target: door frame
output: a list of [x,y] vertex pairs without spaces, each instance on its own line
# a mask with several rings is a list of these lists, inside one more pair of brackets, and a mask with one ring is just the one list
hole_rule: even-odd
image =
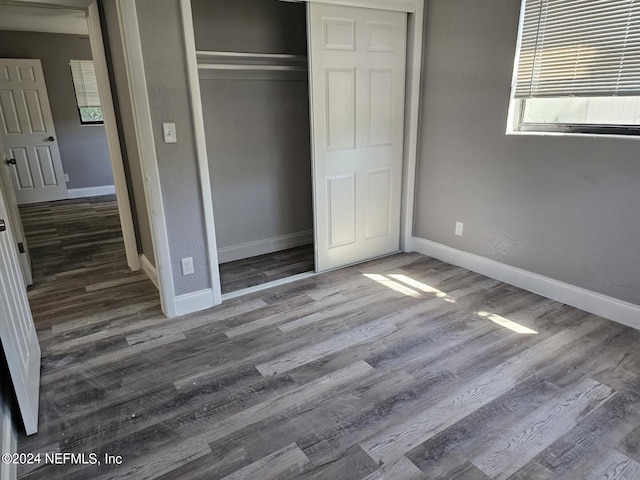
[[[405,89],[405,118],[401,205],[400,248],[403,252],[413,251],[412,239],[413,233],[414,201],[419,129],[419,115],[424,11],[425,0],[292,0],[304,3],[320,3],[353,7],[406,12],[408,20],[407,29],[407,49]],[[206,150],[205,131],[197,64],[194,32],[191,5],[191,0],[180,0],[185,46],[192,112],[196,139],[196,149],[202,193],[202,207],[205,217],[212,289],[214,293],[214,305],[220,304],[222,299],[211,190],[209,176],[209,168]]]
[[132,270],[137,271],[141,268],[133,220],[130,198],[127,186],[121,147],[116,120],[115,110],[108,71],[98,8],[96,0],[14,0],[10,3],[38,7],[48,6],[52,8],[63,8],[83,11],[86,15],[92,58],[94,63],[99,93],[101,100],[104,120],[104,124],[114,181],[120,220],[123,236],[128,267]]

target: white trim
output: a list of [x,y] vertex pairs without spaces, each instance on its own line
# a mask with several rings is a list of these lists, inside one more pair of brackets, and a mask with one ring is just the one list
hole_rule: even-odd
[[313,230],[306,231],[260,240],[232,246],[219,248],[218,253],[219,262],[224,263],[251,257],[266,254],[313,243]]
[[215,227],[209,168],[206,146],[205,130],[197,62],[194,30],[192,17],[191,0],[181,0],[181,11],[184,36],[190,99],[196,144],[196,148],[202,197],[202,206],[205,222],[205,231],[209,261],[210,280],[214,298],[214,305],[222,303],[218,255],[215,231]]
[[318,274],[314,272],[307,272],[280,279],[265,283],[222,295],[223,301],[229,300],[235,298],[272,288],[316,276]]
[[176,297],[175,300],[176,316],[180,316],[214,307],[214,293],[212,289],[206,289],[200,291],[184,294]]
[[416,0],[413,14],[408,15],[407,36],[407,57],[405,93],[406,97],[405,108],[405,138],[404,149],[401,223],[400,238],[400,248],[406,252],[412,252],[413,224],[415,201],[415,186],[416,180],[419,132],[420,90],[421,84],[423,35],[424,5],[424,0]]
[[154,265],[152,265],[148,258],[144,254],[140,254],[139,258],[142,270],[145,272],[151,281],[156,287],[159,291],[159,283],[157,270]]
[[162,196],[160,176],[158,168],[151,116],[138,22],[135,2],[128,0],[116,0],[116,5],[131,99],[136,137],[144,184],[157,271],[162,309],[166,316],[170,318],[177,316],[176,298],[173,280],[168,236]]
[[[68,189],[68,198],[72,199],[90,197],[113,194],[115,194],[116,190],[115,185],[104,185],[106,186],[88,187],[84,188]],[[118,199],[118,203],[120,202]]]
[[415,251],[440,260],[481,274],[563,303],[628,326],[640,330],[640,306],[544,276],[473,254],[459,250],[434,242],[420,238],[414,237],[413,244]]
[[87,20],[92,57],[94,62],[97,84],[102,106],[104,124],[113,176],[120,220],[123,235],[128,266],[133,270],[140,270],[136,239],[131,206],[126,179],[114,106],[108,72],[97,1],[93,0],[87,9]]
[[[11,408],[11,388],[8,382],[4,380],[0,384],[0,389],[3,389],[0,393],[0,454],[12,454],[17,453],[17,437],[16,428],[14,424]],[[17,468],[16,464],[10,463],[0,462],[0,480],[15,480],[17,476]]]
[[[415,13],[418,4],[422,4],[422,0],[305,0],[309,3],[318,3],[359,8],[366,8],[382,10],[387,10],[411,13]],[[280,0],[284,2],[289,0]]]

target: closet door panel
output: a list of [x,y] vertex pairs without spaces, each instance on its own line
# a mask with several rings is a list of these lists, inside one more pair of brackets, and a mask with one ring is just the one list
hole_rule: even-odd
[[308,7],[313,131],[312,137],[316,247],[316,269],[323,271],[393,253],[399,249],[404,119],[406,40],[406,13],[311,3]]

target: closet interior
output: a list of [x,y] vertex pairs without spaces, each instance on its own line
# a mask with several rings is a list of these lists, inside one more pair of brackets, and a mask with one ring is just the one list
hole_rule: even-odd
[[222,288],[224,294],[314,270],[312,190],[306,15],[304,3],[292,3],[275,0],[192,0],[193,19],[203,111]]

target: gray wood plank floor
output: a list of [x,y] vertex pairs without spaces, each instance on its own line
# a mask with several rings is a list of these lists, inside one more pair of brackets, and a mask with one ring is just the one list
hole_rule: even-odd
[[[22,479],[371,479],[640,479],[640,332],[419,254],[400,254],[321,275],[226,302],[220,307],[174,320],[163,319],[152,284],[126,270],[111,203],[37,205],[22,210],[36,270],[36,286],[29,292],[43,351],[40,433],[19,439],[20,452],[97,453],[102,464],[26,465],[18,470]],[[122,456],[121,464],[105,464],[104,455]],[[89,221],[95,209],[102,221]]]
[[221,289],[223,294],[240,290],[303,273],[311,272],[315,270],[313,245],[305,245],[272,253],[220,264],[220,273]]

